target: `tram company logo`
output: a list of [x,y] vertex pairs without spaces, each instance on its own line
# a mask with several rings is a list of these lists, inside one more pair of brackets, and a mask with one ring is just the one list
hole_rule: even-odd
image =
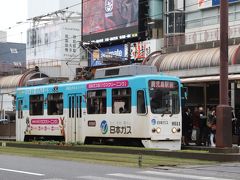
[[156,125],[156,119],[152,119],[151,122],[152,125]]
[[107,120],[103,120],[101,123],[100,127],[102,134],[106,134],[108,131],[108,125],[106,121]]

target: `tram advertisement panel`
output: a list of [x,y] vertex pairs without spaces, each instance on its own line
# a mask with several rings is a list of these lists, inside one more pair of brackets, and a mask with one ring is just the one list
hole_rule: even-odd
[[63,119],[61,118],[33,118],[29,120],[31,121],[27,121],[27,128],[25,132],[26,135],[52,135],[57,136],[61,135],[64,136],[63,121]]

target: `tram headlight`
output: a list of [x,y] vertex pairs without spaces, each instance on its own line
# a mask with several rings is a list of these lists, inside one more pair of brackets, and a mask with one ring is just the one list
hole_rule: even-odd
[[173,129],[172,127],[172,133],[176,133],[177,131],[178,130],[174,127]]
[[180,132],[182,130],[179,128],[177,128],[177,132]]
[[161,131],[160,127],[157,127],[156,130],[157,133],[159,134]]

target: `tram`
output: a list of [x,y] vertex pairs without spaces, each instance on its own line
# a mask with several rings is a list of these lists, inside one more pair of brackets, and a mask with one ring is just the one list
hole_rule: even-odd
[[16,137],[17,141],[24,141],[37,138],[56,139],[61,139],[66,142],[83,143],[89,143],[96,142],[100,143],[107,142],[130,142],[141,143],[144,147],[174,150],[180,150],[181,146],[181,127],[182,123],[181,108],[181,84],[179,78],[172,76],[163,75],[157,72],[155,67],[151,67],[139,65],[132,65],[100,69],[96,72],[95,79],[91,80],[55,84],[39,85],[17,88],[16,93]]

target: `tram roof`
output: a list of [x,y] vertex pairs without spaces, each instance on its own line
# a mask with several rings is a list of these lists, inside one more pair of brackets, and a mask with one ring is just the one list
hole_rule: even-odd
[[[36,86],[27,86],[19,87],[22,89],[34,88],[45,87],[59,86],[63,86],[78,85],[84,85],[89,83],[106,82],[110,81],[127,80],[132,80],[138,78],[146,77],[146,74],[142,75],[128,76],[115,77],[109,78],[95,79],[83,81],[78,81],[64,82],[49,84],[42,85]],[[162,73],[157,73],[159,74],[147,74],[148,78],[152,78],[161,77],[167,80],[179,80],[180,83],[180,79],[178,77],[174,76],[167,75]]]

